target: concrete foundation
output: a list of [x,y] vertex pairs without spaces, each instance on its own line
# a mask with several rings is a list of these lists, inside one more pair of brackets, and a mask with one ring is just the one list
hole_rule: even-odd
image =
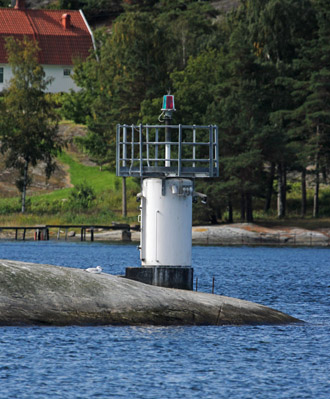
[[141,282],[147,284],[161,287],[182,289],[189,290],[193,290],[193,268],[189,267],[180,267],[158,266],[153,267],[130,267],[126,268],[126,272],[125,277],[129,279]]

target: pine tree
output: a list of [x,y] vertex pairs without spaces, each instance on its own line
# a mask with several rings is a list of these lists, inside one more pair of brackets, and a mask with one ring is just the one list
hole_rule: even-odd
[[330,58],[329,54],[330,48],[329,42],[330,32],[330,5],[325,1],[319,0],[315,4],[317,23],[310,40],[305,40],[294,62],[296,77],[286,80],[295,105],[292,109],[284,112],[285,117],[289,122],[289,133],[291,140],[290,145],[296,150],[298,162],[302,172],[302,216],[306,214],[306,166],[314,165],[315,182],[313,216],[317,218],[319,211],[319,198],[320,170],[328,168],[330,159],[330,141],[329,137],[330,129]]
[[275,133],[279,143],[274,149],[275,151],[270,158],[276,160],[277,167],[278,193],[278,217],[284,217],[286,210],[286,177],[287,171],[296,165],[296,157],[293,151],[297,149],[295,140],[288,136],[288,122],[285,115],[286,111],[295,108],[295,101],[291,97],[290,79],[294,78],[295,73],[291,68],[293,59],[297,57],[302,41],[310,40],[315,30],[315,16],[311,2],[307,0],[251,0],[247,9],[247,18],[249,22],[249,33],[259,56],[277,68],[277,80],[274,76],[272,114],[270,118],[269,132]]

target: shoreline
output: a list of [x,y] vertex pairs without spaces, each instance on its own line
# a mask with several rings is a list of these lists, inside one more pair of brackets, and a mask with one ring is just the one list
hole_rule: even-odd
[[[247,245],[256,246],[260,245],[277,246],[312,246],[326,247],[330,246],[330,228],[324,228],[316,230],[310,230],[302,228],[292,227],[274,227],[270,228],[251,223],[234,223],[236,224],[192,226],[192,245]],[[140,233],[136,231],[131,231],[131,241],[122,238],[122,230],[103,230],[99,229],[94,232],[94,241],[137,243],[140,241]],[[54,240],[64,241],[66,236],[62,230],[58,239],[58,232],[54,230],[50,230],[49,239]],[[15,236],[14,232],[0,230],[0,240],[14,240]],[[68,235],[66,240],[75,242],[80,241],[80,235],[71,230]],[[25,240],[29,241],[34,240],[34,233],[31,231],[26,234]],[[91,240],[91,234],[87,231],[86,238],[86,242]],[[19,236],[16,240],[21,241],[23,236]]]

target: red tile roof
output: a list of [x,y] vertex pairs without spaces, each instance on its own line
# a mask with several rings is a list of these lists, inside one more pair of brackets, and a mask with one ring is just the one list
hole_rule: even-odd
[[[47,65],[72,65],[74,57],[80,57],[85,59],[89,54],[91,48],[93,47],[91,34],[80,12],[71,10],[41,10],[4,8],[0,8],[0,63],[7,63],[7,57],[5,49],[5,38],[11,36],[20,39],[26,36],[37,41],[41,50],[39,57],[39,63]],[[63,14],[70,14],[70,27],[66,29],[63,26],[61,21]]]

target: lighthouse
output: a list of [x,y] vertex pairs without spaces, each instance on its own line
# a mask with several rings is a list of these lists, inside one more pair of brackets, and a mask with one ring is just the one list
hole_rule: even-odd
[[128,177],[139,177],[141,181],[141,192],[136,196],[139,203],[140,243],[139,247],[141,267],[127,267],[125,277],[149,284],[171,288],[178,288],[191,290],[193,286],[192,249],[192,203],[201,200],[204,204],[207,199],[206,195],[196,192],[194,184],[196,178],[213,178],[219,176],[218,133],[218,128],[214,125],[203,126],[193,125],[171,125],[172,118],[175,108],[173,95],[168,94],[164,96],[158,125],[117,125],[116,150],[116,170],[117,176]]

